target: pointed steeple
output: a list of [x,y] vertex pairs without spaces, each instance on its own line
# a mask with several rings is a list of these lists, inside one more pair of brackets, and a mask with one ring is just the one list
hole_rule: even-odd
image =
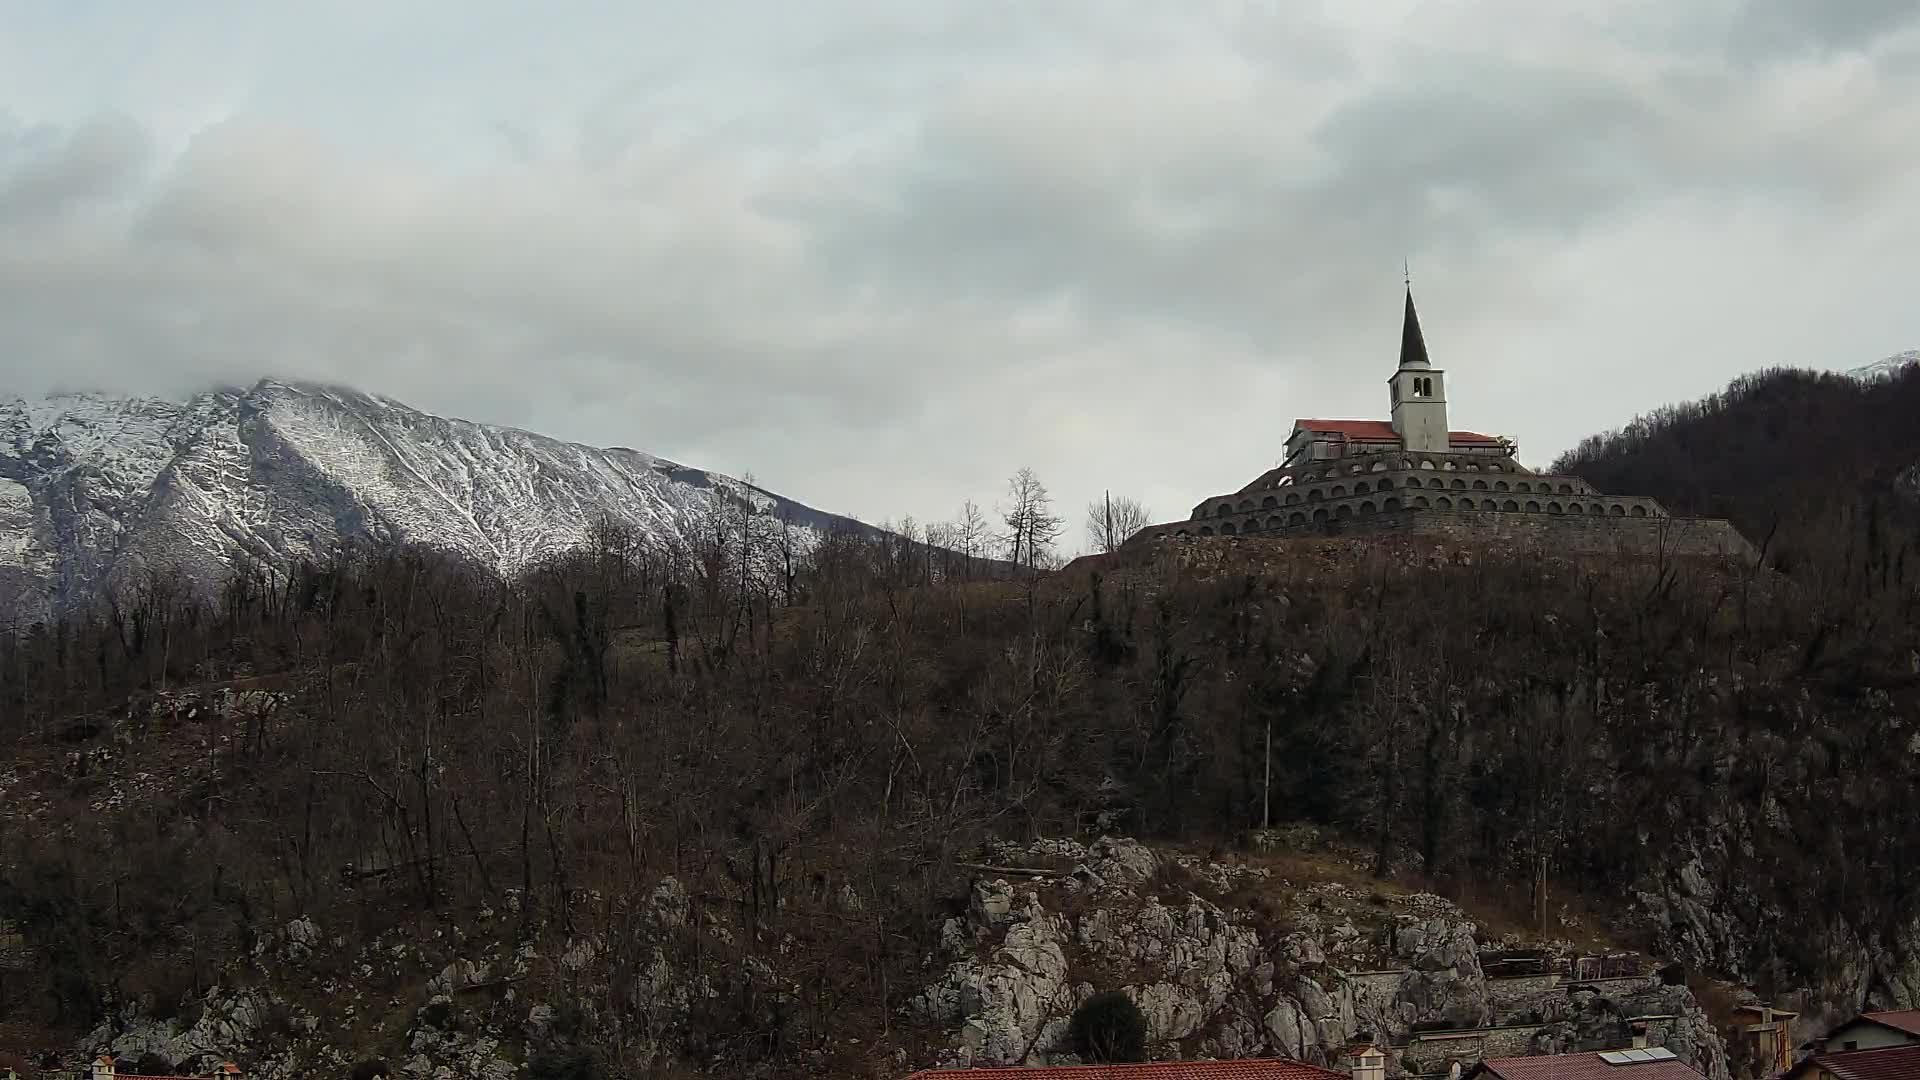
[[1406,294],[1403,335],[1399,364],[1400,368],[1429,368],[1430,364],[1424,339],[1413,300],[1409,283]]
[[1432,368],[1412,297],[1410,280],[1407,287],[1401,354],[1398,368],[1389,379],[1392,408],[1392,425],[1406,451],[1447,452],[1451,446],[1451,436],[1447,425],[1445,385],[1445,372]]

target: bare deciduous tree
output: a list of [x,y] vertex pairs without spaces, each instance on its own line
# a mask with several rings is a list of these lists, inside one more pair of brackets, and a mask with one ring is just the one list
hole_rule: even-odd
[[1088,504],[1085,523],[1086,537],[1091,550],[1101,553],[1112,553],[1131,536],[1149,523],[1150,510],[1132,497],[1109,495],[1101,500]]
[[963,505],[960,518],[954,525],[955,545],[962,557],[962,578],[972,578],[977,562],[984,557],[990,534],[989,523],[978,504],[968,499]]
[[1001,538],[1008,546],[1009,561],[1032,572],[1043,565],[1063,527],[1063,519],[1053,511],[1052,497],[1031,468],[1021,467],[1009,481],[1008,489],[1009,503],[1000,511],[1007,530]]

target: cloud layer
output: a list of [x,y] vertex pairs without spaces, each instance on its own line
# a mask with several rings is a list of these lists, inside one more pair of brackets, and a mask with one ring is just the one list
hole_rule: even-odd
[[1380,414],[1397,338],[1399,265],[1410,259],[1435,360],[1450,370],[1457,424],[1516,436],[1535,465],[1589,432],[1771,363],[1852,366],[1920,342],[1911,284],[1920,237],[1920,143],[1909,134],[1920,89],[1920,25],[1905,2],[1618,3],[1576,18],[1518,0],[1325,6],[896,0],[785,5],[729,0],[671,14],[583,4],[541,14],[510,4],[335,5],[325,22],[176,5],[96,23],[57,4],[20,10],[0,54],[19,91],[0,101],[0,395],[79,386],[167,394],[272,375],[343,382],[431,409],[594,443],[628,445],[755,478],[794,497],[870,519],[947,516],[968,496],[990,503],[1008,472],[1030,463],[1071,507],[1108,488],[1141,496],[1166,518],[1272,464],[1294,416]]

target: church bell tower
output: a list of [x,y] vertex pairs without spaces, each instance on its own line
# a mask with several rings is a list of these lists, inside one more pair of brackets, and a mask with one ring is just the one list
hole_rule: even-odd
[[1392,399],[1391,425],[1407,451],[1445,452],[1451,449],[1445,400],[1444,372],[1431,366],[1409,286],[1407,290],[1399,367],[1389,381]]

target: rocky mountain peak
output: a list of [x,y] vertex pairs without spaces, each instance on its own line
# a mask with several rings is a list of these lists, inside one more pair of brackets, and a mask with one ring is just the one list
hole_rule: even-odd
[[1864,380],[1891,376],[1895,373],[1920,362],[1920,349],[1898,353],[1871,364],[1849,370],[1847,374],[1852,377]]
[[639,451],[576,445],[522,430],[433,415],[394,400],[347,388],[264,379],[246,390],[213,390],[181,401],[86,392],[0,402],[0,613],[21,624],[93,602],[159,571],[203,592],[215,588],[243,554],[271,565],[325,556],[345,544],[367,541],[404,542],[452,553],[507,575],[580,544],[603,517],[626,527],[644,547],[665,550],[688,543],[702,519],[723,504],[784,521],[807,541],[841,519],[724,475],[691,468]]

